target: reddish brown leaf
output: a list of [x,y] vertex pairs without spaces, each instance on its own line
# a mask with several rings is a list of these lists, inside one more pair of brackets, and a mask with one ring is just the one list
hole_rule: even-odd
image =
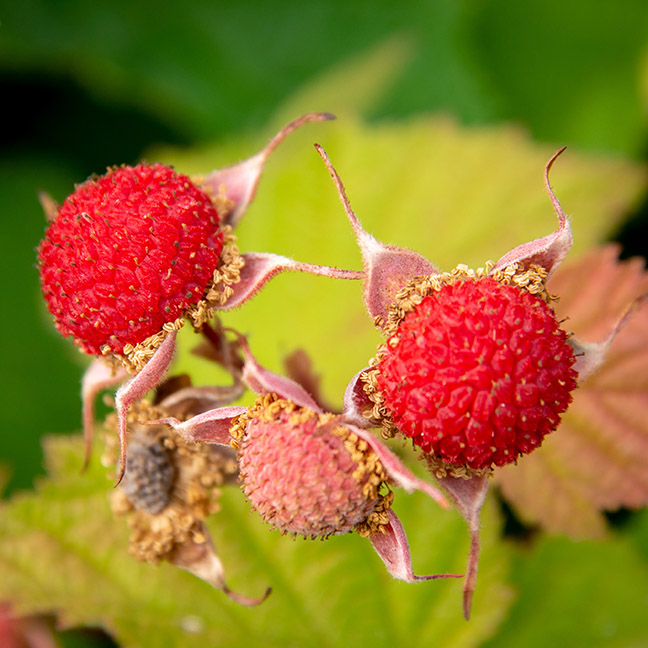
[[[648,306],[638,310],[610,346],[603,367],[580,386],[558,430],[549,437],[537,451],[521,459],[518,465],[501,469],[498,476],[502,492],[525,521],[539,524],[549,532],[566,534],[577,538],[603,536],[607,527],[601,512],[622,507],[637,508],[648,505]],[[577,262],[560,269],[549,283],[549,291],[561,296],[556,309],[559,318],[570,317],[562,326],[589,342],[602,341],[631,303],[648,290],[648,274],[641,259],[618,262],[618,246],[609,245],[594,250]]]

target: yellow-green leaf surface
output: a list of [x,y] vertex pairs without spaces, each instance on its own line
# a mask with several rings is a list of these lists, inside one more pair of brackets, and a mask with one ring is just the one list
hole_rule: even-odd
[[[544,165],[557,147],[530,142],[520,130],[510,127],[465,129],[447,117],[423,117],[406,122],[365,125],[349,117],[333,122],[307,125],[285,142],[269,159],[256,198],[237,231],[241,251],[271,251],[309,262],[355,269],[362,267],[360,255],[329,175],[311,143],[321,142],[345,183],[351,204],[366,229],[384,242],[416,249],[444,270],[463,263],[478,267],[489,259],[495,260],[515,246],[553,231],[557,222],[543,184]],[[294,274],[276,277],[254,300],[235,312],[222,315],[225,324],[250,334],[251,347],[265,365],[278,370],[282,356],[299,346],[306,349],[323,375],[324,390],[330,400],[339,400],[346,381],[367,363],[379,339],[362,307],[360,283]],[[573,224],[575,254],[609,235],[641,194],[646,182],[641,167],[622,160],[587,156],[569,150],[555,163],[550,180]],[[227,145],[197,154],[170,150],[158,151],[151,157],[173,163],[184,172],[208,171],[258,151],[267,138],[261,134],[246,140],[244,148]],[[211,374],[183,361],[181,368],[189,370],[202,381],[214,380]]]
[[[63,625],[101,625],[113,634],[121,646],[282,646],[476,646],[494,633],[512,601],[512,591],[507,584],[509,548],[499,543],[499,518],[490,502],[484,516],[483,555],[471,622],[464,622],[461,611],[461,580],[437,581],[409,585],[391,579],[368,541],[354,535],[332,538],[325,542],[296,540],[272,531],[250,511],[237,487],[224,491],[222,512],[213,517],[211,528],[233,589],[259,595],[268,584],[274,588],[269,600],[257,608],[241,608],[201,581],[166,564],[159,567],[138,563],[128,555],[126,521],[113,519],[107,503],[111,485],[96,458],[85,475],[78,474],[83,454],[80,437],[50,439],[46,446],[50,476],[42,481],[35,493],[16,496],[0,509],[0,573],[0,599],[10,599],[20,612],[55,612]],[[469,538],[458,514],[446,512],[421,495],[398,493],[396,507],[409,535],[416,573],[462,572]]]

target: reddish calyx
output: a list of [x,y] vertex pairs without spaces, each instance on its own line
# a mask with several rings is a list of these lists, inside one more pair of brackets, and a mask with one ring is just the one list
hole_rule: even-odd
[[573,351],[552,310],[543,299],[517,287],[504,285],[489,277],[448,284],[426,297],[406,315],[388,342],[377,366],[376,379],[385,408],[396,427],[425,452],[441,459],[444,463],[478,470],[509,463],[540,445],[545,435],[556,429],[572,398],[571,393],[576,385]]
[[219,214],[207,194],[198,188],[186,177],[161,164],[141,164],[134,167],[122,167],[79,185],[63,204],[48,229],[38,251],[42,288],[49,309],[60,332],[65,336],[71,336],[87,354],[100,355],[106,352],[121,354],[126,343],[134,346],[160,331],[164,324],[180,318],[184,310],[201,299],[216,269],[223,245]]

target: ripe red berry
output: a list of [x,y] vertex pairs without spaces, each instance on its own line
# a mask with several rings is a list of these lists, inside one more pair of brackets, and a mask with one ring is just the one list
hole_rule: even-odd
[[263,519],[281,531],[309,537],[325,537],[357,530],[361,535],[369,535],[388,522],[384,509],[389,507],[392,494],[381,495],[378,491],[388,477],[375,452],[361,439],[345,426],[336,422],[334,414],[320,414],[273,395],[259,397],[253,408],[246,413],[232,430],[233,438],[240,438],[239,460],[243,493]]
[[380,353],[374,376],[379,397],[393,424],[425,452],[451,465],[482,469],[506,464],[539,446],[545,435],[558,427],[561,415],[569,405],[577,376],[573,368],[574,354],[550,307],[543,298],[517,286],[505,285],[489,277],[469,278],[446,284],[426,296],[404,316]]
[[71,337],[89,355],[122,354],[126,345],[136,346],[182,316],[185,309],[202,299],[217,266],[223,247],[223,234],[218,212],[208,195],[193,184],[190,179],[161,164],[141,164],[134,167],[122,167],[111,170],[104,176],[84,182],[66,199],[48,228],[38,251],[42,289],[48,306],[62,335]]

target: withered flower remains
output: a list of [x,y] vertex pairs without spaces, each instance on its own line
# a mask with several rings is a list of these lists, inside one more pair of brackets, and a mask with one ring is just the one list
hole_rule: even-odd
[[[152,405],[147,399],[136,402],[128,414],[128,432],[126,472],[119,486],[112,492],[111,503],[116,516],[125,516],[131,529],[129,551],[136,559],[155,564],[165,561],[187,570],[225,593],[238,604],[250,606],[259,604],[269,595],[270,589],[260,598],[251,598],[232,591],[225,582],[224,569],[204,520],[220,510],[218,500],[222,486],[237,483],[238,469],[234,451],[229,448],[188,441],[167,425],[143,425],[142,421],[184,411],[187,399],[195,406],[194,391],[188,388],[167,393],[166,397]],[[115,467],[119,452],[114,434],[108,434],[104,464]],[[107,420],[107,429],[114,429],[118,423],[114,414]]]

